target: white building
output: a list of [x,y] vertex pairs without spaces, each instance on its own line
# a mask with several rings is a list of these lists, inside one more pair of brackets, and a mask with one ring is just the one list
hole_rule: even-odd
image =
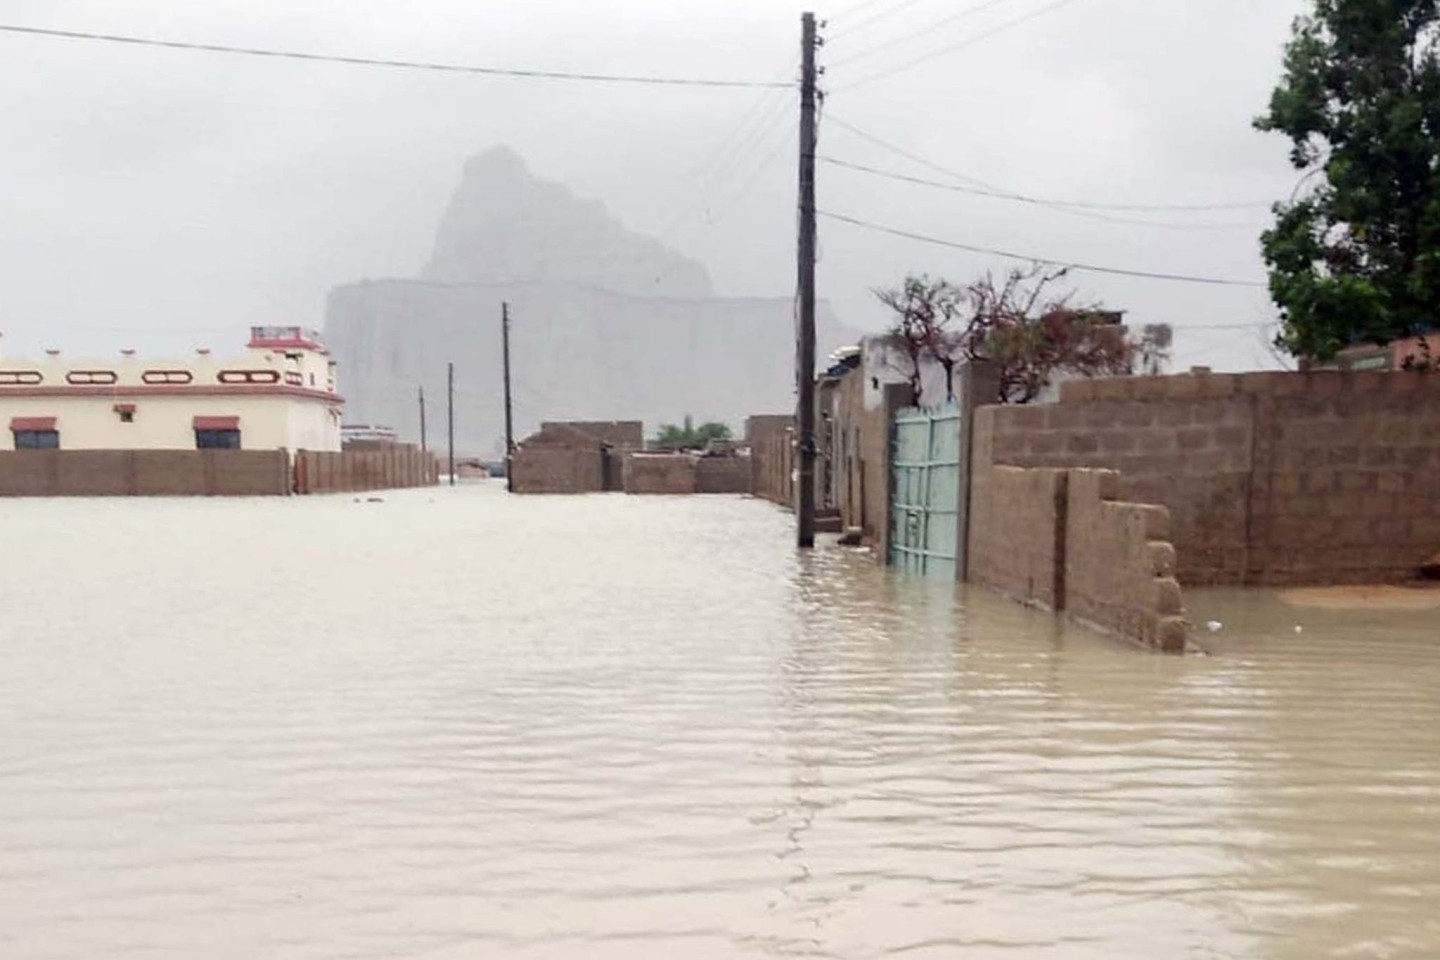
[[0,449],[55,448],[71,450],[236,448],[249,450],[340,451],[342,398],[336,393],[335,366],[316,333],[297,327],[253,327],[246,354],[221,360],[203,348],[187,359],[152,360],[136,357],[131,350],[112,360],[69,359],[51,350],[41,362],[0,358]]

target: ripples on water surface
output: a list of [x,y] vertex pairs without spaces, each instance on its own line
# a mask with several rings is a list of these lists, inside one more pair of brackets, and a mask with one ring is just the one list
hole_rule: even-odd
[[1294,611],[1269,595],[1191,595],[1196,618],[1225,621],[1211,658],[1145,656],[980,593],[896,579],[859,555],[831,549],[797,559],[786,514],[752,500],[603,498],[509,500],[492,487],[388,493],[383,504],[340,499],[0,502],[0,958],[47,958],[784,957],[1267,958],[1440,957],[1440,646],[1433,615]]

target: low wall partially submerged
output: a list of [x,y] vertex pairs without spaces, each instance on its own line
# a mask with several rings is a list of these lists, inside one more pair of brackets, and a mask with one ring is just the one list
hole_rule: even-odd
[[32,497],[109,496],[284,496],[291,492],[292,477],[289,456],[285,451],[197,450],[103,450],[99,451],[27,450],[0,453],[0,496]]
[[409,446],[397,446],[387,448],[325,452],[300,451],[296,454],[294,470],[294,491],[303,495],[433,486],[439,482],[438,460],[431,454]]
[[976,411],[972,459],[968,569],[970,581],[996,590],[1023,602],[1064,614],[1095,629],[1168,652],[1183,652],[1187,640],[1179,583],[1174,579],[1175,549],[1168,541],[1169,513],[1164,507],[1118,501],[1119,475],[1111,471],[1084,469],[1022,468],[994,462],[994,430],[997,408]]

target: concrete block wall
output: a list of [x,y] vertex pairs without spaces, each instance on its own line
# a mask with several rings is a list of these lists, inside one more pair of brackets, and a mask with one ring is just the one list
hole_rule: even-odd
[[700,457],[695,464],[694,491],[698,494],[740,494],[749,493],[751,488],[751,464],[749,458],[737,456],[733,457]]
[[518,449],[511,462],[513,492],[520,494],[578,494],[605,491],[605,456],[598,443],[582,447],[560,446],[523,446]]
[[41,450],[0,453],[0,496],[282,496],[291,493],[290,457],[285,451],[187,450],[81,451]]
[[624,458],[624,489],[627,494],[650,495],[683,495],[696,493],[697,458],[684,454],[671,455],[631,453]]
[[439,479],[438,462],[433,455],[407,445],[395,445],[377,449],[347,450],[341,453],[301,451],[296,455],[294,474],[294,490],[300,494],[320,494],[346,492],[359,492],[436,485]]
[[998,408],[990,407],[977,411],[973,427],[968,579],[1024,602],[1069,616],[1094,628],[1165,652],[1183,652],[1187,637],[1179,583],[1174,577],[1176,550],[1167,540],[1171,517],[1164,507],[1119,501],[1121,477],[1114,472],[1080,468],[1018,467],[996,463]]
[[1177,576],[1186,585],[1285,585],[1382,582],[1405,578],[1440,547],[1440,375],[1415,372],[1321,372],[1214,375],[1210,374],[1071,381],[1063,385],[1058,405],[993,408],[993,462],[1013,466],[1118,470],[1117,495],[1123,500],[1166,505],[1171,513],[1171,536],[1178,550]]
[[756,439],[751,439],[751,494],[792,509],[795,503],[794,484],[794,441],[792,429],[770,431]]
[[831,447],[832,467],[835,477],[835,499],[843,528],[860,528],[864,542],[875,550],[878,556],[888,561],[891,538],[891,507],[893,484],[891,440],[892,426],[897,411],[911,404],[912,396],[907,384],[871,383],[867,372],[862,368],[848,372],[837,388]]
[[1064,519],[1064,607],[1070,618],[1166,652],[1184,653],[1187,635],[1180,584],[1174,577],[1176,550],[1168,540],[1170,521],[1168,510],[1160,506],[1118,502],[1120,476],[1112,471],[1078,469],[1067,471]]

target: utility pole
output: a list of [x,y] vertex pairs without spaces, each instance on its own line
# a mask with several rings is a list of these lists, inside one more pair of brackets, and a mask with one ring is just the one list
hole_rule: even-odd
[[426,407],[423,384],[418,389],[420,433],[420,444],[422,452],[428,452],[426,412]]
[[447,363],[447,383],[448,401],[447,406],[449,483],[452,487],[456,485],[455,466],[454,437],[454,363]]
[[801,120],[799,136],[799,155],[798,318],[796,370],[798,400],[796,421],[798,474],[796,480],[797,543],[800,548],[813,548],[815,539],[815,414],[814,391],[815,367],[815,296],[816,232],[815,171],[817,132],[817,82],[816,51],[818,43],[815,14],[806,12],[802,17],[802,53]]
[[514,447],[511,385],[510,340],[510,318],[508,302],[502,302],[502,325],[504,404],[505,417],[506,483],[507,492],[513,492],[514,488],[512,471]]

